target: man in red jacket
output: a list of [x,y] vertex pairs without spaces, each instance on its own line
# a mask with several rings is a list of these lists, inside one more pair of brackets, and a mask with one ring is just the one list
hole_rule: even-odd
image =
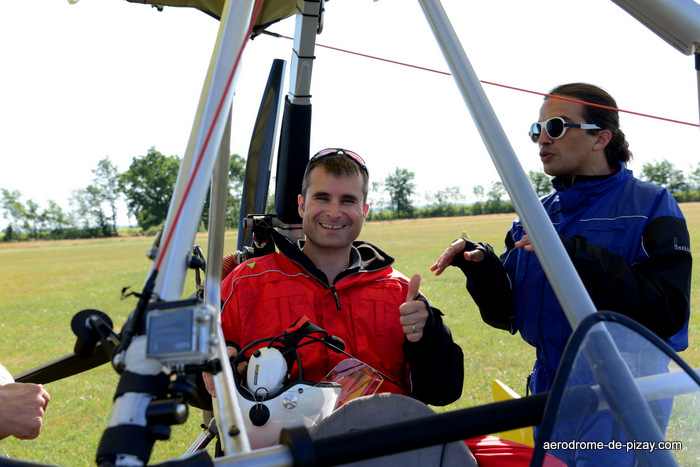
[[[232,356],[257,339],[279,336],[300,317],[306,316],[311,322],[345,342],[345,351],[388,377],[378,390],[410,395],[427,404],[443,406],[456,401],[461,395],[464,374],[462,350],[453,340],[439,310],[431,306],[419,291],[420,275],[410,279],[392,268],[393,258],[371,243],[357,240],[368,212],[368,171],[363,160],[353,152],[341,149],[328,149],[315,154],[308,163],[298,201],[298,207],[306,239],[295,244],[277,232],[270,232],[278,250],[271,254],[251,259],[237,266],[222,282],[222,328]],[[325,345],[306,345],[298,350],[302,362],[306,381],[320,381],[346,356],[330,351]],[[211,375],[204,374],[209,393],[215,396]]]

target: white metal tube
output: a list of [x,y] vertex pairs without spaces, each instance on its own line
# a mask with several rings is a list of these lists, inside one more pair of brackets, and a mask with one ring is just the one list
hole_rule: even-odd
[[616,4],[676,49],[686,55],[694,53],[695,45],[700,43],[700,4],[693,0],[611,0]]
[[290,89],[288,97],[291,103],[302,105],[310,105],[310,86],[314,59],[314,55],[319,17],[323,3],[319,0],[311,1],[304,0],[301,5],[302,10],[297,13],[296,18],[295,35],[293,45],[293,53],[291,58]]
[[218,457],[213,460],[216,467],[290,467],[294,466],[294,457],[289,446],[283,445],[277,445],[272,447],[260,449],[242,454],[227,455],[223,457]]
[[588,315],[597,311],[567,254],[552,224],[529,182],[498,120],[446,14],[440,3],[434,0],[419,0],[463,97],[520,218],[534,245],[537,256],[573,329]]
[[225,453],[236,453],[247,452],[251,450],[249,439],[246,431],[242,412],[238,402],[232,371],[230,367],[220,320],[221,304],[221,277],[224,243],[226,208],[228,193],[228,180],[230,153],[231,113],[230,108],[212,177],[212,185],[210,201],[209,234],[205,291],[205,301],[218,311],[215,329],[217,334],[213,340],[215,348],[214,354],[222,364],[222,371],[214,377],[215,386],[218,397],[212,401],[217,407],[217,420],[222,428],[219,434]]
[[[532,240],[538,258],[572,328],[576,329],[582,320],[596,309],[543,207],[536,195],[521,167],[445,12],[439,0],[419,0],[425,14],[484,142],[511,198],[525,228]],[[643,400],[623,360],[620,365],[612,365],[617,370],[627,370],[616,375],[601,370],[596,376],[603,390],[610,389],[614,378],[620,379],[619,386],[628,391],[628,408],[639,409],[633,424],[624,424],[631,434],[644,433],[644,439],[655,440],[663,438],[650,413],[644,413]],[[596,363],[597,351],[617,352],[617,348],[606,330],[596,335],[596,342],[589,350],[588,358]],[[667,452],[658,451],[652,454],[646,452],[640,460],[643,466],[658,461],[657,465],[674,465],[672,456]],[[608,397],[609,401],[619,404],[619,398]]]
[[[658,400],[698,392],[700,389],[695,381],[690,375],[683,371],[673,371],[673,372],[638,378],[636,382],[645,400],[648,401]],[[600,386],[591,386],[598,399],[598,410],[603,410],[609,408],[609,405],[601,392]],[[700,369],[695,369],[696,374],[700,375]]]
[[231,107],[235,83],[241,68],[236,69],[237,60],[248,38],[247,34],[254,8],[255,0],[227,0],[223,11],[218,35],[187,147],[184,155],[167,218],[158,255],[154,264],[159,270],[154,292],[163,300],[175,300],[181,297],[187,270],[186,258],[191,250],[200,220],[202,208],[224,130],[228,112]]
[[205,301],[220,311],[221,303],[221,275],[224,252],[224,243],[226,212],[228,197],[228,188],[230,156],[231,110],[229,109],[225,130],[220,146],[219,153],[212,176],[208,233],[206,280],[205,289]]

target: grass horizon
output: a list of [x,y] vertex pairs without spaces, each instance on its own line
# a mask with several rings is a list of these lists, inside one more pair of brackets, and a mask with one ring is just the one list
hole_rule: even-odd
[[[76,341],[70,329],[70,319],[80,310],[90,308],[105,311],[119,328],[135,305],[135,297],[122,299],[122,287],[139,292],[151,263],[146,254],[152,243],[151,237],[119,237],[104,239],[25,242],[0,245],[0,257],[5,265],[0,275],[4,287],[0,291],[0,328],[4,350],[0,360],[12,373],[18,374],[71,352]],[[476,307],[466,291],[464,275],[455,268],[449,268],[441,277],[435,277],[428,268],[451,241],[460,236],[490,243],[497,252],[503,247],[503,239],[514,218],[514,213],[452,218],[394,220],[366,223],[360,239],[375,243],[396,259],[395,267],[408,276],[418,273],[422,276],[421,289],[435,306],[445,313],[445,320],[465,354],[465,385],[460,400],[444,408],[435,408],[440,412],[475,406],[491,402],[491,382],[498,378],[521,395],[525,395],[525,382],[534,360],[534,350],[519,337],[483,324]],[[10,438],[0,441],[0,452],[15,458],[57,465],[95,465],[94,454],[110,416],[112,400],[118,377],[109,364],[45,386],[52,397],[40,437],[32,442]],[[161,462],[182,455],[200,432],[201,418],[197,410],[192,410],[186,425],[173,427],[172,440],[156,443],[150,463]],[[697,332],[700,328],[698,298],[700,275],[694,265],[691,301],[690,348],[679,355],[695,368],[700,367]],[[700,203],[685,203],[680,205],[688,220],[693,255],[700,255]],[[236,233],[228,232],[225,241],[225,253],[235,251]],[[194,280],[191,274],[185,284],[184,296],[194,292]],[[196,240],[206,253],[207,234],[198,234]]]

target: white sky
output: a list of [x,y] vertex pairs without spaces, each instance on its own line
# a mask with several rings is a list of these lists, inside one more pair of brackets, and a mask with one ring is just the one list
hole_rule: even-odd
[[[18,191],[46,208],[49,198],[68,210],[71,191],[91,184],[97,162],[107,156],[124,172],[135,156],[145,155],[151,146],[167,155],[184,155],[219,23],[196,9],[166,8],[162,13],[149,6],[118,0],[81,0],[74,6],[65,0],[1,1],[0,15],[0,187]],[[444,6],[479,79],[542,93],[563,82],[586,81],[606,87],[623,109],[694,123],[698,123],[698,91],[693,57],[681,54],[609,0],[495,0],[487,1],[443,0]],[[457,185],[469,197],[475,184],[487,187],[499,177],[452,78],[317,47],[312,81],[313,107],[311,151],[329,147],[346,147],[359,153],[367,160],[372,181],[382,180],[397,167],[413,170],[419,195]],[[326,3],[325,28],[316,42],[447,72],[447,67],[417,0],[331,0]],[[620,119],[635,157],[630,167],[639,174],[644,163],[667,159],[684,171],[700,162],[700,129],[623,113]],[[274,57],[290,61],[292,41],[261,36],[248,44],[236,92],[232,152],[245,156],[263,88]],[[483,86],[525,171],[541,169],[536,147],[527,137],[529,125],[538,118],[541,96],[487,85]],[[272,26],[269,30],[293,36],[294,17]]]

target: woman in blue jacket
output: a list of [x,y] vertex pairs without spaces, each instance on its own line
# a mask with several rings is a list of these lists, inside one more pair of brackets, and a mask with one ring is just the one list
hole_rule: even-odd
[[[620,127],[616,102],[607,92],[591,84],[573,83],[556,87],[547,96],[540,110],[539,121],[531,126],[530,136],[539,147],[539,153],[545,173],[553,178],[554,192],[541,199],[544,207],[597,309],[618,312],[634,319],[668,342],[675,351],[687,348],[687,340],[692,262],[688,229],[681,210],[669,192],[662,187],[636,179],[626,165],[632,156]],[[563,352],[572,330],[536,255],[522,224],[517,218],[506,236],[505,249],[499,258],[489,245],[460,238],[452,243],[431,268],[438,276],[449,264],[459,267],[467,277],[467,289],[478,306],[484,322],[519,335],[536,349],[537,358],[528,384],[532,393],[540,393],[550,389]],[[608,465],[609,459],[593,462],[589,465]]]

